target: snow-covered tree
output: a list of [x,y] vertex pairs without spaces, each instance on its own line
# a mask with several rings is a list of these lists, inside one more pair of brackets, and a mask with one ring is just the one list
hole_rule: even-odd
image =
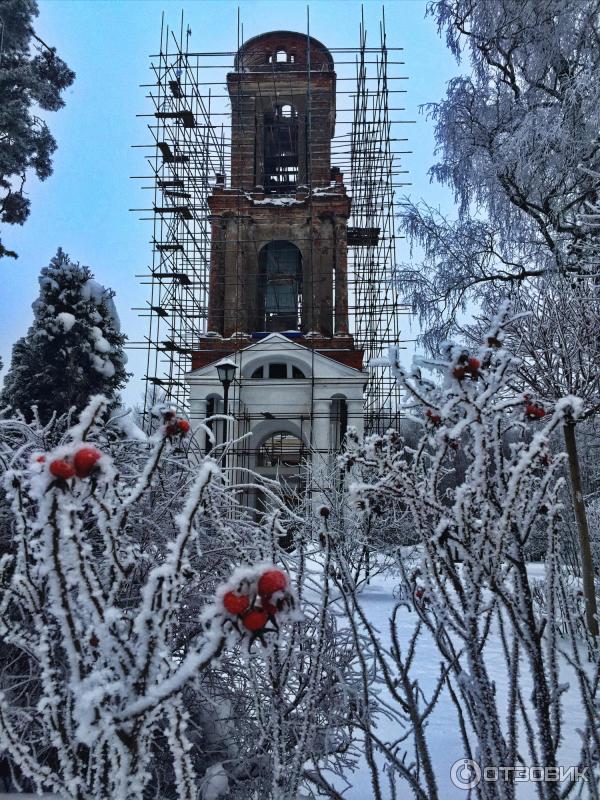
[[[398,739],[383,742],[376,726],[365,728],[374,749],[382,753],[390,782],[407,781],[415,797],[430,800],[442,797],[427,740],[427,724],[442,691],[449,691],[457,712],[457,728],[466,758],[475,760],[481,768],[522,763],[557,768],[566,706],[580,705],[586,722],[579,726],[581,767],[588,767],[588,784],[536,783],[537,798],[549,800],[576,795],[597,783],[599,760],[598,657],[587,663],[577,640],[577,623],[581,611],[568,589],[568,578],[558,557],[563,455],[553,456],[549,444],[555,431],[582,412],[583,402],[570,395],[557,401],[548,415],[533,415],[533,405],[510,389],[519,363],[502,345],[510,318],[504,308],[481,345],[469,352],[459,345],[447,344],[441,357],[420,363],[438,374],[435,381],[417,371],[409,375],[399,366],[397,350],[390,353],[390,362],[424,428],[418,446],[411,447],[394,431],[352,442],[342,461],[350,470],[362,469],[367,477],[350,487],[355,504],[364,514],[379,517],[382,509],[393,505],[409,515],[420,543],[417,555],[409,559],[399,545],[396,556],[401,575],[399,601],[390,620],[392,648],[381,647],[379,633],[366,617],[358,594],[345,592],[349,618],[356,633],[366,635],[388,691],[385,711],[398,721]],[[424,632],[434,641],[440,664],[439,678],[426,697],[412,666]],[[514,800],[518,786],[509,775],[500,775],[499,781],[479,783],[472,791],[479,800]],[[538,529],[548,538],[543,580],[539,582],[529,573],[526,556],[527,542]],[[506,667],[508,694],[503,697],[491,675],[500,658]],[[385,792],[376,760],[372,758],[374,799],[396,796]],[[464,478],[448,482],[460,451],[467,455]],[[352,572],[334,549],[343,583],[351,584]],[[405,634],[409,609],[419,621],[412,637]],[[564,678],[565,669],[573,669],[577,680],[569,687]]]
[[60,248],[49,266],[43,269],[39,278],[40,292],[38,299],[33,303],[34,321],[27,334],[15,343],[10,367],[7,373],[1,398],[2,403],[31,416],[31,407],[35,406],[42,422],[48,421],[53,414],[64,415],[72,406],[80,412],[93,394],[102,393],[114,400],[126,380],[124,345],[125,337],[120,331],[120,325],[113,299],[115,293],[97,283],[88,267],[71,261]]
[[588,262],[578,254],[590,231],[580,216],[597,198],[597,174],[600,158],[600,39],[598,25],[599,0],[549,0],[543,4],[530,0],[500,0],[492,3],[467,0],[436,0],[427,7],[457,58],[464,57],[471,72],[450,81],[444,99],[427,107],[435,122],[439,161],[431,170],[431,176],[452,189],[460,209],[456,220],[425,204],[406,201],[400,222],[414,244],[422,248],[419,263],[406,264],[397,274],[398,285],[420,315],[426,342],[433,347],[449,334],[458,315],[473,301],[482,301],[512,284],[550,272],[579,273],[588,270]]
[[[47,45],[34,31],[33,22],[38,13],[38,4],[33,0],[3,0],[0,10],[0,223],[23,225],[29,214],[31,204],[24,191],[28,171],[32,169],[40,180],[45,180],[52,172],[52,155],[56,148],[56,143],[45,121],[41,119],[35,110],[58,111],[64,104],[62,94],[73,82],[75,75],[58,56],[55,48]],[[0,239],[0,256],[17,256],[15,252],[6,248]]]

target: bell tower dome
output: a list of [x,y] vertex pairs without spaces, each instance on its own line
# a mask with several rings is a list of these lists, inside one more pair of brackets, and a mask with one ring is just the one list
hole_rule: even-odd
[[247,41],[234,58],[234,72],[228,75],[228,87],[232,108],[232,185],[251,192],[258,184],[267,192],[290,192],[301,186],[327,186],[330,180],[331,140],[334,134],[335,118],[335,79],[334,64],[330,53],[320,42],[303,34],[280,31],[262,34]]

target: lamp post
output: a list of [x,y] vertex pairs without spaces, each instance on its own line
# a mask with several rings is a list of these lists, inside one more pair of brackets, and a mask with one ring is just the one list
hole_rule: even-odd
[[[224,359],[216,365],[218,377],[223,386],[223,396],[224,416],[227,417],[228,413],[228,401],[229,387],[234,378],[238,366],[231,359]],[[227,440],[227,419],[223,419],[223,442],[224,446],[223,457],[223,467],[226,468],[226,457],[225,444]]]

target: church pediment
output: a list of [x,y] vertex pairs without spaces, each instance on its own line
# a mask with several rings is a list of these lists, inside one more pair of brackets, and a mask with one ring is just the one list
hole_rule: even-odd
[[[250,379],[258,367],[264,363],[284,363],[289,362],[302,370],[305,376],[317,379],[326,379],[339,378],[364,380],[368,375],[361,369],[345,363],[342,359],[354,353],[356,363],[362,363],[362,351],[353,350],[350,337],[336,340],[327,340],[330,346],[326,356],[319,348],[302,344],[298,340],[279,333],[271,333],[256,341],[233,352],[227,352],[226,342],[222,343],[222,349],[210,363],[193,370],[186,375],[187,380],[192,381],[199,378],[216,378],[216,365],[226,353],[228,358],[236,362],[242,378]],[[319,339],[311,343],[319,345],[323,342]]]

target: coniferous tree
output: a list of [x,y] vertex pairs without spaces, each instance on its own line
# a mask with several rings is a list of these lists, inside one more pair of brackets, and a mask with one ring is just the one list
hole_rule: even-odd
[[[10,224],[23,224],[29,214],[30,202],[24,193],[27,171],[32,168],[40,180],[45,180],[52,172],[52,155],[57,145],[47,125],[35,112],[37,108],[55,112],[65,104],[60,94],[73,83],[75,75],[57,55],[55,48],[48,46],[33,30],[33,19],[39,13],[36,0],[2,0],[0,7],[0,222]],[[0,238],[0,256],[17,256],[15,252],[6,248]]]
[[30,419],[32,406],[36,405],[41,420],[46,421],[55,413],[64,414],[72,407],[81,410],[93,394],[103,393],[113,400],[126,381],[124,345],[125,337],[120,331],[120,325],[113,300],[114,292],[97,283],[88,267],[75,263],[59,248],[57,254],[40,274],[40,295],[33,305],[34,321],[27,334],[16,342],[13,348],[11,365],[5,379],[2,404],[21,411]]

